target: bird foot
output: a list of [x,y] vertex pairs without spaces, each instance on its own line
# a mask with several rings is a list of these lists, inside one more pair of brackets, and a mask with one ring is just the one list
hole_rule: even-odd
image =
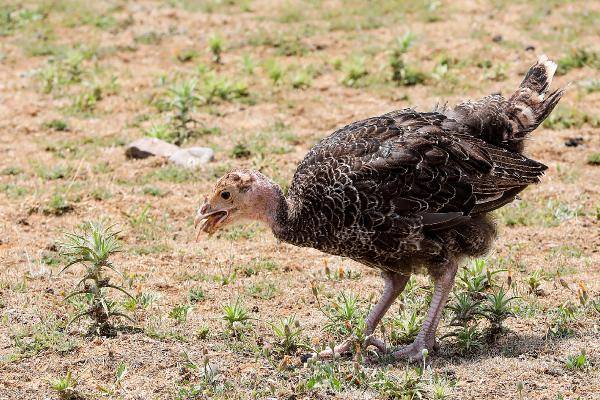
[[309,354],[307,359],[311,358],[330,359],[334,358],[338,358],[346,354],[350,353],[352,345],[355,341],[353,338],[348,338],[341,343],[342,344],[337,345],[332,348],[328,348],[319,352]]
[[427,354],[439,348],[438,344],[434,341],[428,344],[421,340],[416,340],[409,345],[408,345],[390,353],[393,358],[397,360],[422,361]]
[[[433,340],[428,344],[421,340],[417,340],[411,344],[394,351],[389,351],[384,341],[371,335],[362,342],[361,350],[366,350],[369,346],[373,346],[378,350],[379,356],[388,355],[397,360],[403,359],[411,361],[422,361],[424,356],[423,350],[427,350],[428,352],[437,351],[439,348],[437,341]],[[351,337],[333,348],[329,348],[319,352],[307,354],[302,358],[303,362],[311,358],[328,359],[333,359],[348,355],[352,352],[354,346],[357,342],[357,338]],[[367,357],[368,359],[373,360]]]
[[[333,348],[329,348],[322,351],[309,354],[305,357],[306,359],[315,358],[327,359],[336,358],[350,354],[355,347],[354,347],[357,343],[358,339],[354,337],[350,337],[340,344]],[[371,335],[366,337],[361,347],[363,350],[370,346],[374,346],[382,353],[387,353],[387,347],[382,340]]]

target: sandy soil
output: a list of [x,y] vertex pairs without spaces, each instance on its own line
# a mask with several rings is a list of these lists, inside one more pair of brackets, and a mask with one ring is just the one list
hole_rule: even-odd
[[[371,383],[306,388],[317,367],[300,363],[299,354],[265,356],[265,347],[277,346],[270,323],[294,314],[303,329],[302,341],[324,345],[336,337],[322,329],[327,320],[312,295],[311,284],[319,286],[325,304],[349,291],[359,296],[362,312],[377,299],[383,285],[377,272],[349,260],[277,242],[263,226],[237,227],[196,244],[192,224],[194,211],[217,177],[232,166],[259,168],[279,182],[288,183],[298,162],[315,141],[346,123],[411,105],[423,109],[499,91],[510,94],[539,53],[561,60],[584,48],[592,58],[555,78],[555,87],[572,84],[552,122],[534,132],[526,152],[550,167],[542,183],[525,191],[520,202],[498,213],[500,236],[487,264],[504,270],[496,278],[504,286],[510,272],[519,312],[506,321],[506,333],[477,350],[461,354],[452,338],[441,339],[441,351],[431,356],[429,375],[446,378],[448,399],[600,399],[600,319],[592,301],[600,302],[599,168],[587,159],[600,151],[598,65],[599,3],[558,1],[510,2],[381,2],[366,6],[358,2],[174,1],[159,2],[100,1],[90,5],[75,1],[0,4],[12,17],[0,17],[0,385],[0,399],[59,399],[52,383],[70,371],[77,381],[73,398],[150,399],[233,398],[393,398]],[[153,293],[155,301],[131,312],[139,331],[120,332],[116,337],[85,337],[86,321],[64,328],[77,307],[63,300],[82,276],[81,266],[58,274],[64,263],[55,244],[84,221],[106,219],[119,226],[124,251],[113,258],[125,278],[111,277],[135,293]],[[184,145],[212,146],[217,160],[196,172],[189,173],[156,159],[126,160],[123,146],[172,114],[157,107],[173,83],[212,74],[246,84],[249,97],[200,102],[192,115],[202,126],[219,131],[194,137]],[[423,84],[400,87],[390,80],[389,59],[394,40],[409,30],[416,38],[404,57],[407,63],[429,75]],[[253,318],[242,337],[233,336],[223,320],[223,306],[239,299]],[[547,336],[561,304],[576,308],[567,338]],[[381,373],[400,382],[409,365],[357,365],[369,377]],[[202,289],[205,298],[193,304],[185,322],[168,317],[175,306],[190,304],[190,289]],[[354,88],[343,84],[353,66],[363,64],[368,73]],[[222,63],[214,63],[207,44],[215,34],[223,39]],[[205,356],[216,373],[212,382],[185,360],[201,365]],[[587,361],[582,369],[568,369],[566,359],[585,350]],[[542,287],[537,295],[528,293],[529,280],[538,271]],[[352,278],[328,279],[325,269],[351,271]],[[80,103],[98,87],[103,95],[87,108]],[[234,150],[240,143],[250,150],[250,157],[235,158]],[[61,132],[47,125],[52,120],[65,121],[69,129]],[[274,84],[271,63],[281,66],[283,78]],[[416,279],[426,298],[431,286],[426,277]],[[356,367],[351,359],[335,363],[343,372]],[[581,136],[582,145],[567,148],[565,140]],[[127,368],[122,380],[114,379],[120,364]],[[447,317],[440,326],[440,336],[450,331]],[[67,61],[82,56],[75,72]],[[584,287],[589,300],[584,306],[579,300]],[[63,75],[50,73],[59,64]],[[429,385],[423,396],[434,398]],[[399,303],[388,314],[398,316]],[[187,51],[192,60],[178,61]],[[260,298],[270,284],[274,291]],[[63,83],[64,73],[74,81]],[[202,388],[192,396],[190,387]]]

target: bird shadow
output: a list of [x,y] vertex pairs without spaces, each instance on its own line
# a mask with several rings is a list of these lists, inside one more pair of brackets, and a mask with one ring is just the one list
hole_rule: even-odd
[[504,358],[516,358],[524,356],[529,357],[536,358],[541,354],[546,353],[554,347],[555,347],[557,342],[567,339],[567,337],[556,337],[550,338],[544,333],[518,333],[510,331],[496,340],[485,342],[480,348],[475,351],[466,353],[459,351],[456,345],[447,342],[441,344],[441,349],[436,354],[435,361],[443,363],[450,366],[458,366],[500,356]]

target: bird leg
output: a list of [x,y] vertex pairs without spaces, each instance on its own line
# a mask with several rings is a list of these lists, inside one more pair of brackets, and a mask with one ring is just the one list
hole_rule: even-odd
[[[382,340],[377,339],[372,336],[377,326],[390,307],[404,288],[409,279],[410,275],[404,275],[385,271],[381,273],[385,283],[383,293],[380,299],[370,311],[366,318],[366,327],[365,332],[366,338],[362,348],[372,345],[376,347],[381,351],[385,351],[385,345]],[[343,342],[332,349],[327,349],[312,355],[321,358],[328,358],[335,357],[350,351],[352,344],[356,341],[352,338],[348,338]]]
[[435,338],[435,333],[441,318],[443,310],[454,283],[454,279],[457,271],[458,266],[456,262],[450,261],[443,269],[442,275],[434,278],[434,291],[433,295],[426,319],[413,343],[392,353],[392,356],[397,359],[402,359],[421,360],[423,356],[422,352],[425,349],[432,351],[436,345]]

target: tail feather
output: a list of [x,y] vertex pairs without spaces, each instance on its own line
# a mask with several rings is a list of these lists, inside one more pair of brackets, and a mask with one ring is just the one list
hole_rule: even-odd
[[507,132],[504,140],[517,142],[525,138],[526,135],[538,127],[547,117],[552,111],[565,92],[565,88],[559,89],[552,92],[547,96],[546,95],[557,67],[555,63],[551,61],[543,54],[538,60],[537,63],[530,68],[520,86],[514,94],[510,97],[506,111],[507,116],[512,126],[512,132]]
[[470,134],[496,146],[504,148],[512,152],[521,153],[523,149],[526,136],[540,125],[550,114],[565,92],[565,88],[556,90],[547,95],[553,77],[558,66],[543,54],[538,60],[528,71],[520,86],[510,98],[506,99],[499,93],[490,95],[476,101],[465,101],[450,109],[444,107],[436,109],[450,119],[470,127]]
[[527,88],[543,97],[550,85],[557,68],[557,64],[551,61],[544,55],[539,57],[537,62],[528,71],[524,79],[519,86],[522,88]]

